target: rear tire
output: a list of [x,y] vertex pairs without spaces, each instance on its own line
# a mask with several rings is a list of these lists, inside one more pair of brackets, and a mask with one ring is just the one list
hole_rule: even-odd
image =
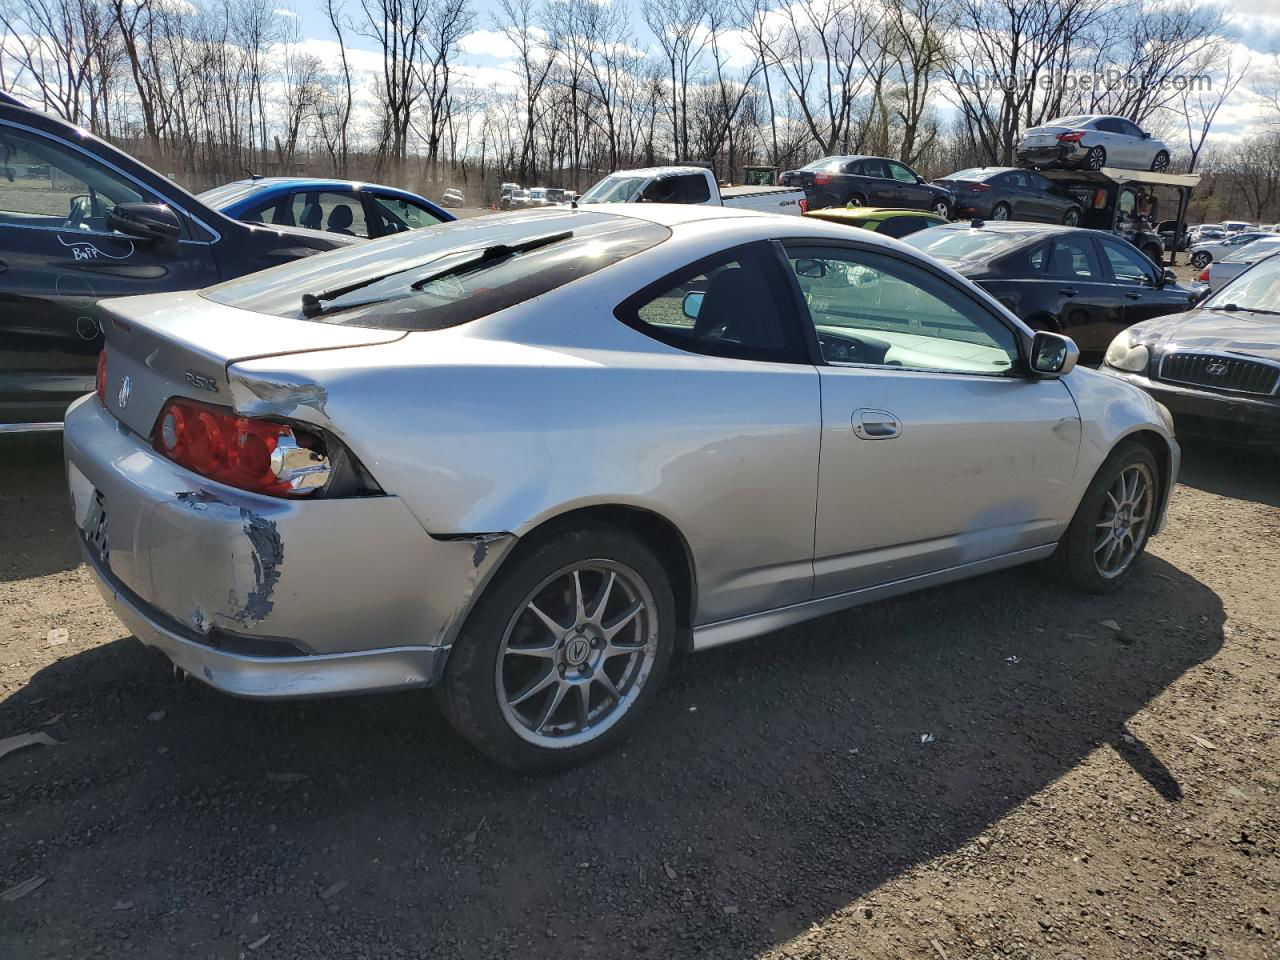
[[630,734],[657,694],[675,646],[675,603],[668,575],[651,550],[612,526],[587,529],[567,529],[542,541],[518,546],[477,602],[455,644],[435,695],[450,723],[477,748],[500,763],[524,773],[546,773],[573,766],[607,750]]
[[1086,156],[1085,163],[1088,170],[1095,171],[1101,171],[1106,165],[1106,150],[1101,146],[1095,146],[1090,148]]
[[867,206],[867,201],[862,195],[855,193],[846,197],[844,205],[846,208],[851,207],[862,207]]
[[1126,440],[1117,446],[1103,463],[1088,487],[1074,516],[1056,550],[1045,562],[1047,570],[1057,579],[1086,593],[1105,594],[1118,590],[1130,577],[1147,544],[1159,504],[1161,479],[1158,465],[1150,450],[1138,440]]
[[1206,252],[1202,251],[1193,254],[1191,258],[1191,262],[1194,267],[1198,269],[1203,269],[1209,265],[1212,261],[1212,255]]
[[1006,221],[1011,219],[1012,213],[1010,205],[1004,202],[999,202],[993,205],[991,219],[994,221]]

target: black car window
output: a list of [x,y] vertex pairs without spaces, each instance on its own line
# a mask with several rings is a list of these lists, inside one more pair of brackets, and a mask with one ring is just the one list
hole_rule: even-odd
[[889,173],[884,160],[877,158],[868,158],[861,161],[862,167],[861,173],[867,176],[888,179]]
[[892,216],[883,220],[876,232],[894,238],[902,238],[927,226],[930,222],[920,217],[909,215],[902,216]]
[[[434,330],[459,325],[533,299],[661,243],[671,235],[669,229],[649,222],[602,213],[566,210],[541,211],[536,218],[519,211],[457,221],[446,230],[418,230],[403,234],[392,241],[348,246],[219,284],[199,292],[205,298],[245,310],[293,319],[381,329],[413,331]],[[484,253],[540,241],[535,249],[486,259]],[[320,313],[303,311],[304,294],[318,299],[324,308]]]
[[296,225],[310,229],[366,238],[370,236],[360,197],[351,192],[325,191],[308,190],[295,192],[292,196],[292,215]]
[[1104,118],[1096,121],[1095,128],[1101,131],[1105,132],[1121,134],[1127,133],[1123,125],[1122,121],[1114,118]]
[[1043,275],[1049,258],[1050,245],[1043,243],[1027,249],[1019,250],[999,259],[998,264],[1001,275],[1012,278],[1037,278]]
[[893,179],[901,182],[912,183],[916,183],[918,179],[917,175],[904,165],[894,161],[886,161],[889,170]]
[[378,195],[366,192],[365,196],[376,217],[381,221],[379,235],[403,232],[409,230],[438,225],[445,221],[421,205],[400,197]]
[[1004,175],[1004,184],[1011,187],[1021,189],[1025,188],[1029,186],[1028,178],[1026,174],[1020,171],[1014,171]]
[[617,308],[615,315],[627,325],[659,341],[689,352],[748,360],[799,363],[808,362],[806,349],[789,310],[775,254],[766,244],[755,243],[724,252],[663,278],[631,297]]
[[155,202],[161,199],[146,193],[140,187],[96,160],[61,142],[0,125],[0,155],[4,165],[0,171],[12,179],[0,180],[0,223],[112,234],[106,222],[107,215],[118,203]]
[[1100,237],[1099,241],[1107,261],[1116,280],[1131,284],[1153,283],[1154,278],[1149,259],[1137,250],[1118,241]]
[[1102,272],[1094,249],[1088,238],[1081,236],[1058,237],[1054,242],[1048,266],[1049,276],[1089,281],[1102,279]]
[[846,175],[863,175],[863,161],[849,161],[840,168],[840,172]]
[[707,203],[710,199],[710,193],[707,178],[699,174],[690,174],[677,177],[677,203],[698,204]]
[[1047,178],[1031,172],[1023,172],[1023,176],[1027,179],[1028,188],[1040,191],[1048,192],[1053,189],[1053,185]]
[[1142,138],[1144,132],[1136,124],[1129,120],[1126,119],[1119,121],[1122,132],[1138,138]]
[[275,225],[295,225],[292,216],[292,207],[288,200],[288,194],[278,194],[258,201],[245,209],[238,217],[242,221]]
[[871,251],[787,243],[788,260],[797,280],[827,362],[855,362],[887,367],[979,374],[1004,374],[1014,366],[1019,357],[1017,337],[993,314],[951,284],[914,263]]

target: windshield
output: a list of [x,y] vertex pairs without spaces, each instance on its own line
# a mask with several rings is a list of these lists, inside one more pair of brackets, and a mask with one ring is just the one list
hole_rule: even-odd
[[966,228],[952,229],[944,227],[920,231],[903,238],[903,242],[936,258],[952,260],[965,260],[984,259],[1002,252],[1024,240],[1029,234],[1018,232],[997,232]]
[[1280,257],[1273,257],[1263,260],[1255,266],[1236,277],[1202,304],[1205,309],[1220,310],[1251,310],[1271,314],[1280,313]]
[[235,182],[213,188],[197,195],[197,198],[211,208],[220,210],[257,192],[261,189],[259,184],[252,182]]
[[[636,219],[559,208],[488,216],[447,224],[439,230],[409,232],[307,258],[216,285],[200,292],[208,299],[242,309],[287,318],[382,329],[415,331],[440,329],[474,320],[546,293],[662,242],[671,235],[667,228]],[[554,235],[555,242],[485,261],[481,255],[497,247],[513,246]],[[475,266],[450,271],[463,260],[476,260]],[[313,304],[311,317],[304,308],[304,296]],[[324,303],[321,313],[313,308],[317,299]]]
[[579,199],[579,203],[608,203],[629,202],[649,178],[642,176],[610,176],[600,181],[583,194]]
[[1260,239],[1254,242],[1245,245],[1222,258],[1222,262],[1254,262],[1264,258],[1280,250],[1280,237]]

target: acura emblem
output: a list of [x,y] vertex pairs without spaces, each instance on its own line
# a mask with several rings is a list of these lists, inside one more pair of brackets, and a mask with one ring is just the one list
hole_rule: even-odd
[[1205,369],[1206,373],[1212,376],[1222,376],[1227,372],[1228,368],[1227,363],[1220,361],[1215,361],[1206,365]]
[[118,395],[118,404],[119,408],[123,409],[127,407],[131,392],[132,384],[131,377],[126,376],[122,379]]

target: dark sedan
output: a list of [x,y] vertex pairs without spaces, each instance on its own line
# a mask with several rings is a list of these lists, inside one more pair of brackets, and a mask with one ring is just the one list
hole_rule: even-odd
[[805,191],[810,210],[836,206],[903,208],[917,210],[927,210],[949,219],[954,206],[954,198],[948,189],[928,183],[904,163],[886,158],[861,156],[825,157],[797,170],[787,171],[779,176],[779,185],[802,187]]
[[981,167],[961,170],[933,183],[952,192],[955,199],[955,216],[965,218],[976,217],[998,221],[1010,220],[1035,221],[1078,226],[1082,213],[1079,203],[1067,190],[1035,172],[1012,167]]
[[1117,334],[1127,327],[1152,318],[1191,308],[1193,292],[1177,283],[1172,272],[1160,269],[1129,242],[1105,232],[1062,226],[974,221],[970,224],[950,224],[910,235],[903,241],[938,259],[986,289],[1032,328],[1064,333],[1074,339],[1083,354],[1098,360]]
[[1280,449],[1280,257],[1273,256],[1258,263],[1229,282],[1196,310],[1139,323],[1118,335],[1107,350],[1104,371],[1146,389],[1170,409],[1175,418],[1179,434],[1199,434],[1223,441]]

